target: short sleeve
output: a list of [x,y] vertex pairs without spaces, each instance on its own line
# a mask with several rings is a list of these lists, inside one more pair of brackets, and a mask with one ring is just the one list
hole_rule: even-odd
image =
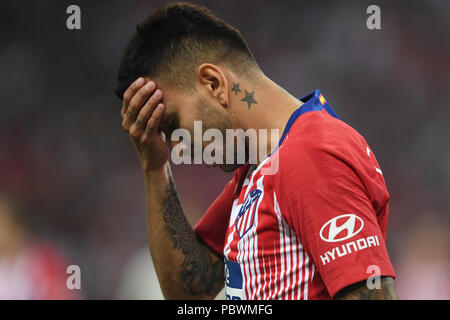
[[286,149],[280,156],[280,168],[278,195],[282,214],[299,236],[303,245],[316,267],[331,297],[348,285],[369,279],[375,269],[382,276],[395,276],[385,245],[385,229],[387,216],[384,211],[388,210],[388,194],[383,180],[375,179],[373,173],[367,170],[375,170],[365,152],[364,140],[352,139],[345,141],[338,139],[333,139],[327,144],[322,141],[305,140],[299,141],[296,148]]
[[196,234],[200,238],[215,251],[223,257],[223,250],[228,223],[232,207],[234,193],[236,185],[236,180],[234,178],[226,184],[222,192],[210,206],[206,212],[196,225],[194,229]]

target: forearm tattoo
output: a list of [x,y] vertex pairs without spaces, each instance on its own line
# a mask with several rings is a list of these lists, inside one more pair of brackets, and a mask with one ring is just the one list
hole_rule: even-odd
[[180,278],[181,283],[188,289],[191,295],[206,294],[213,295],[222,287],[224,282],[223,271],[223,263],[220,257],[207,249],[196,235],[184,214],[179,200],[174,182],[169,168],[168,167],[169,183],[165,191],[166,195],[163,201],[163,219],[166,224],[166,230],[170,236],[173,245],[173,249],[180,250],[184,256]]
[[369,289],[365,281],[360,282],[345,288],[338,293],[335,297],[336,299],[345,300],[393,300],[398,299],[395,288],[393,279],[390,277],[383,277],[379,280],[381,281],[381,285],[380,289]]

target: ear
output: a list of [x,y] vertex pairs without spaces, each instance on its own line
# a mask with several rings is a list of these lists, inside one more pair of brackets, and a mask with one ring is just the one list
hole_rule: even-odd
[[205,63],[199,66],[197,74],[200,85],[204,86],[210,95],[215,98],[224,106],[228,106],[228,82],[224,72],[218,66],[209,63]]

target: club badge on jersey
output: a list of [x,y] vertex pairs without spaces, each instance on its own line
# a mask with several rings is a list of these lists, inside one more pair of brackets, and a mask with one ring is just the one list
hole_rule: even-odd
[[261,190],[255,189],[250,192],[242,206],[239,212],[237,217],[235,226],[240,239],[249,231],[254,224],[254,220],[256,211],[256,206],[258,198],[261,196],[262,192]]

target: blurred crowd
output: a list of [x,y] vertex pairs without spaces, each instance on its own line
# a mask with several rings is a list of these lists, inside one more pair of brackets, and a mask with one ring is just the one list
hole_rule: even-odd
[[[120,109],[121,103],[113,94],[120,55],[135,25],[162,2],[154,0],[112,1],[76,1],[81,10],[81,30],[70,31],[66,27],[68,1],[11,1],[0,2],[0,71],[0,94],[2,103],[0,121],[0,299],[18,298],[29,299],[78,298],[91,299],[162,298],[146,242],[144,191],[138,160],[128,138],[121,128]],[[450,299],[450,149],[447,144],[450,139],[450,41],[450,1],[380,1],[382,30],[369,30],[366,26],[368,1],[210,1],[196,1],[206,5],[226,21],[240,29],[264,72],[288,91],[300,98],[316,88],[320,89],[338,115],[365,136],[381,166],[391,195],[390,216],[387,237],[388,250],[397,273],[397,289],[401,299]],[[190,222],[195,224],[232,175],[198,165],[172,167],[183,206]],[[66,286],[68,265],[78,265],[81,271],[81,290],[68,290]]]

